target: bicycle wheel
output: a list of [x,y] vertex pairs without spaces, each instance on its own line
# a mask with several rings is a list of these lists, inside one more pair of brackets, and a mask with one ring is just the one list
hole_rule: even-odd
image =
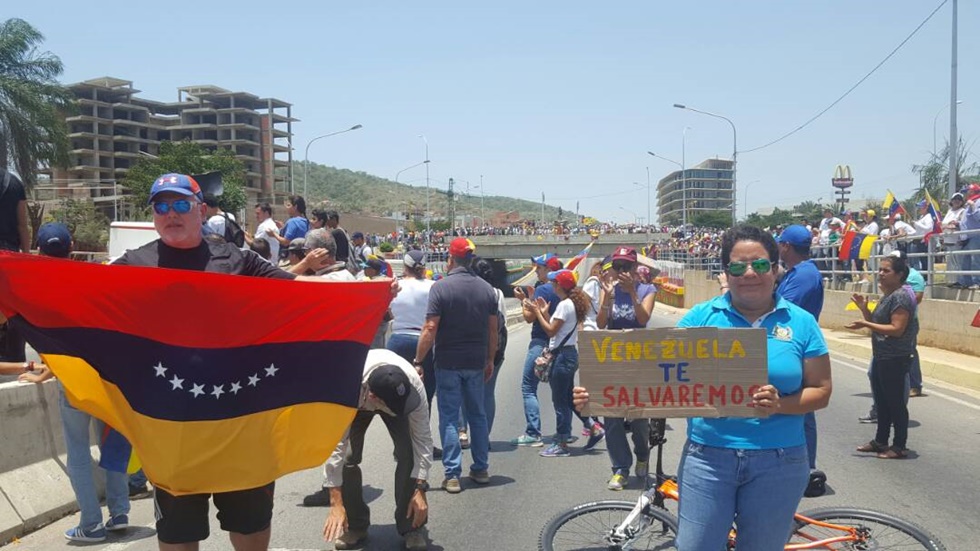
[[629,536],[620,541],[613,541],[612,530],[623,522],[636,503],[624,501],[600,501],[580,505],[560,513],[550,520],[542,530],[539,541],[539,551],[607,551],[632,550],[639,551],[675,549],[674,541],[677,530],[677,519],[665,510],[651,506],[627,528]]
[[[843,526],[859,528],[859,533],[864,536],[863,541],[854,541],[834,543],[820,548],[825,549],[849,551],[923,550],[932,551],[946,551],[945,546],[932,534],[915,524],[889,514],[871,510],[850,508],[822,508],[799,513],[811,519]],[[818,526],[797,520],[795,529],[789,543],[804,543],[841,536],[842,531]]]

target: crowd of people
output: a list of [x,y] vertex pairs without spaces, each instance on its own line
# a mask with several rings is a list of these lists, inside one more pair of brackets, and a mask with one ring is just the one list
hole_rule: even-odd
[[[823,279],[812,253],[846,224],[831,213],[817,227],[789,226],[776,234],[746,225],[722,232],[702,230],[670,232],[670,240],[642,252],[625,245],[591,266],[583,283],[553,253],[532,258],[537,280],[533,288],[514,288],[530,333],[520,385],[524,408],[524,429],[510,443],[517,448],[536,448],[544,460],[570,456],[576,417],[582,425],[583,449],[589,450],[605,439],[610,468],[609,491],[623,490],[632,474],[643,481],[649,474],[649,420],[582,416],[590,391],[575,384],[581,331],[641,329],[649,325],[658,292],[645,261],[674,250],[719,258],[719,296],[690,309],[677,327],[764,327],[768,335],[768,376],[751,396],[753,406],[772,412],[764,418],[690,418],[679,474],[681,499],[677,548],[687,551],[723,549],[733,522],[737,517],[740,547],[764,551],[782,549],[801,497],[823,494],[827,475],[817,469],[817,427],[814,412],[827,406],[832,392],[829,354],[818,321],[823,304]],[[361,467],[367,429],[376,416],[383,420],[394,444],[395,524],[409,550],[427,549],[429,472],[435,459],[442,460],[442,488],[451,495],[463,492],[464,450],[471,452],[467,478],[479,487],[491,483],[489,434],[494,422],[497,375],[507,352],[508,333],[502,292],[491,285],[492,269],[467,236],[454,236],[445,245],[449,268],[438,282],[428,276],[426,251],[411,248],[402,255],[402,273],[396,274],[375,254],[368,236],[343,230],[336,211],[314,210],[308,217],[302,196],[288,197],[286,221],[275,222],[270,204],[255,205],[257,228],[235,244],[237,223],[187,175],[168,174],[155,181],[150,199],[159,240],[123,255],[116,264],[166,267],[315,282],[391,279],[394,297],[367,356],[356,418],[324,467],[323,485],[304,499],[305,506],[329,506],[322,535],[338,549],[360,548],[369,536],[370,512],[364,500]],[[915,380],[918,288],[924,283],[903,251],[882,260],[876,273],[883,295],[873,312],[865,295],[852,297],[863,316],[850,327],[870,330],[874,350],[869,373],[875,405],[869,418],[878,425],[873,439],[856,449],[886,460],[907,457],[908,396],[921,395],[921,373]],[[275,482],[264,487],[216,494],[174,495],[156,488],[157,534],[162,549],[193,549],[208,536],[207,500],[212,498],[235,549],[268,548]],[[108,520],[103,520],[92,483],[87,434],[90,422],[100,422],[75,409],[61,394],[71,483],[83,512],[78,525],[64,535],[71,541],[94,542],[128,526],[129,498],[146,483],[115,473],[107,490]],[[38,234],[41,254],[65,258],[71,250],[71,236],[62,224],[48,224]],[[5,357],[0,372],[19,373],[24,382],[39,382],[53,377],[48,367]],[[539,384],[550,385],[556,433],[545,436],[538,393]],[[964,209],[956,229],[979,228],[976,201],[953,196],[950,207]],[[852,218],[847,222],[869,231],[878,224],[874,211],[864,211],[862,224]],[[432,400],[438,403],[438,447],[429,430]],[[741,470],[744,476],[718,476]]]

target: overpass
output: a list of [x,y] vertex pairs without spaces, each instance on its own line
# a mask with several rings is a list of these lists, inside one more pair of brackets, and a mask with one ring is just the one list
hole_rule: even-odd
[[[573,256],[584,248],[591,240],[590,235],[505,235],[501,236],[474,236],[470,238],[477,247],[477,252],[481,257],[501,259],[519,259],[530,258],[545,253],[553,253],[565,258]],[[656,241],[669,238],[667,233],[605,234],[599,236],[596,243],[590,252],[590,256],[601,258],[612,253],[616,247],[623,245],[634,247],[638,249]]]

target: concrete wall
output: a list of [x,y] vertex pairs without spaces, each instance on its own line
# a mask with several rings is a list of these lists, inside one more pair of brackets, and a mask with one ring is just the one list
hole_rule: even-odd
[[[924,299],[919,308],[920,331],[917,340],[920,345],[952,351],[980,357],[980,340],[977,328],[973,328],[970,324],[980,305],[975,302],[958,301],[935,299]],[[854,290],[836,290],[826,289],[824,296],[824,304],[820,319],[820,325],[826,329],[843,330],[843,326],[860,317],[860,312],[844,310],[850,301]],[[689,308],[694,305],[718,295],[719,287],[717,281],[707,279],[707,272],[695,270],[685,270],[685,307]]]
[[[66,470],[65,447],[59,410],[59,391],[55,380],[39,385],[12,382],[0,384],[0,545],[78,509]],[[104,491],[104,478],[100,479],[101,470],[95,467],[97,486],[101,495]]]

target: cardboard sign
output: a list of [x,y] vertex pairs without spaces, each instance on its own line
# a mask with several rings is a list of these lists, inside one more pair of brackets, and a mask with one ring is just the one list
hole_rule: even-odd
[[700,417],[765,417],[768,411],[751,406],[753,393],[768,382],[767,351],[767,335],[764,329],[721,329],[709,327],[693,328],[666,328],[620,331],[583,331],[578,334],[580,383],[590,392],[590,402],[584,414],[629,418]]

